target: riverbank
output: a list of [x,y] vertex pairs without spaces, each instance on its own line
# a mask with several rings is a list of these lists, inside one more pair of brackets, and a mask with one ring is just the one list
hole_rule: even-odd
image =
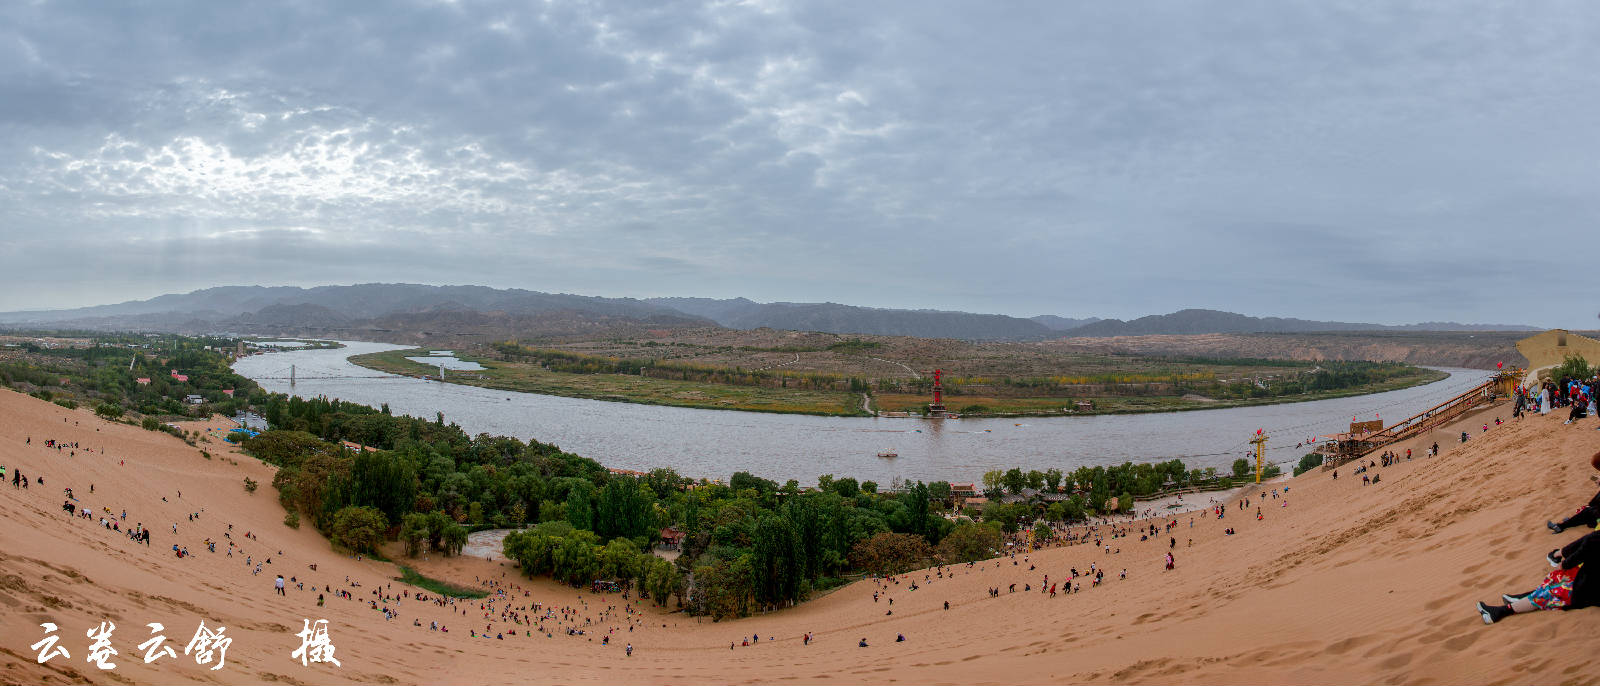
[[[963,416],[1004,418],[1112,415],[1178,412],[1287,404],[1361,396],[1421,386],[1447,378],[1449,373],[1419,367],[1417,374],[1353,388],[1242,400],[1222,400],[1190,395],[1178,397],[1093,397],[1094,408],[1085,411],[1061,406],[1075,398],[977,398],[962,396],[945,396],[946,405]],[[918,396],[883,396],[876,397],[881,411],[905,411],[925,407],[926,399],[917,405]],[[968,409],[966,405],[980,405],[985,409],[974,411]]]
[[[1302,454],[1287,447],[1309,436],[1347,430],[1351,416],[1408,416],[1456,395],[1480,381],[1478,370],[1452,369],[1448,379],[1428,385],[1367,396],[1208,411],[1014,419],[964,418],[947,422],[864,417],[831,417],[778,413],[708,412],[703,409],[600,401],[534,393],[518,393],[376,373],[346,361],[351,355],[409,349],[387,344],[349,342],[346,349],[256,355],[238,361],[234,371],[258,381],[265,390],[310,398],[326,396],[432,420],[440,413],[472,435],[483,433],[538,440],[600,461],[608,466],[641,471],[669,467],[694,478],[724,479],[738,470],[781,482],[791,479],[810,484],[823,474],[848,475],[882,484],[910,476],[927,481],[973,482],[992,469],[1049,470],[1182,458],[1192,468],[1225,470],[1251,446],[1246,441],[1258,428],[1285,442],[1268,444],[1269,453],[1285,470]],[[290,365],[298,365],[299,383],[292,387],[284,377]],[[899,458],[881,459],[876,454],[893,449]]]
[[[464,355],[458,359],[477,363],[485,368],[480,371],[446,373],[446,382],[483,388],[596,400],[676,407],[822,416],[869,416],[859,404],[859,393],[779,389],[651,378],[617,374],[576,374],[547,371],[532,365],[509,363]],[[373,370],[414,377],[437,376],[437,367],[405,359],[429,354],[427,348],[368,353],[349,357],[351,363]]]
[[[584,374],[548,371],[536,365],[512,363],[468,355],[459,358],[485,367],[482,371],[446,373],[445,382],[485,388],[597,400],[678,407],[824,416],[872,416],[879,412],[909,412],[915,417],[926,405],[926,396],[899,394],[875,394],[868,403],[858,403],[859,393],[735,385],[653,378],[619,374]],[[1353,397],[1420,386],[1449,377],[1446,372],[1418,367],[1412,374],[1351,388],[1251,399],[1215,399],[1196,396],[1118,396],[1087,398],[1010,398],[946,396],[946,404],[961,416],[1000,418],[1109,415],[1171,412],[1259,406]],[[427,347],[362,354],[349,357],[351,363],[370,369],[413,377],[437,376],[436,367],[406,358],[429,356]],[[1077,409],[1076,401],[1091,401],[1093,409]]]

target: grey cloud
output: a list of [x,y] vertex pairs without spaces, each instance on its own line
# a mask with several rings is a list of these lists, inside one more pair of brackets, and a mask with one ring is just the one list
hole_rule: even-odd
[[[221,283],[464,282],[607,295],[703,295],[1124,318],[1194,306],[1308,318],[1373,319],[1371,302],[1385,302],[1381,322],[1447,319],[1587,325],[1591,307],[1566,271],[1498,258],[1528,236],[1592,233],[1593,122],[1600,119],[1600,10],[1588,4],[1242,2],[1049,4],[1002,8],[966,3],[756,3],[424,3],[400,5],[16,4],[0,7],[0,239],[6,249],[0,309],[87,304]],[[95,265],[98,278],[46,295],[13,286],[40,281],[62,260]],[[1500,282],[1543,272],[1550,295],[1530,301]]]

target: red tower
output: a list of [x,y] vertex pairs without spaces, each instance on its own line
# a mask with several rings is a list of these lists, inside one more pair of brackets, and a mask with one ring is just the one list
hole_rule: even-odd
[[942,401],[942,370],[935,369],[933,375],[934,379],[933,390],[933,401],[928,407],[928,417],[944,417],[946,414],[946,409]]

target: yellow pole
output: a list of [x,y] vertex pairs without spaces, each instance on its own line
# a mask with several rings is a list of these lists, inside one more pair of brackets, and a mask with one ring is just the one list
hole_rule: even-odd
[[1267,436],[1259,430],[1257,435],[1249,441],[1256,445],[1256,464],[1255,483],[1260,484],[1263,471],[1264,459],[1264,446],[1267,440]]

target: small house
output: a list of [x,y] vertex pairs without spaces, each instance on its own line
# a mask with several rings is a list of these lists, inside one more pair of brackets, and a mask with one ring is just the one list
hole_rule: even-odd
[[136,384],[143,386],[147,386],[151,383],[151,379],[146,377],[136,378]]
[[659,538],[663,546],[672,549],[678,549],[686,536],[686,533],[670,526],[659,531]]
[[196,405],[203,404],[205,400],[204,396],[197,394],[190,394],[185,397],[184,402],[191,405]]

